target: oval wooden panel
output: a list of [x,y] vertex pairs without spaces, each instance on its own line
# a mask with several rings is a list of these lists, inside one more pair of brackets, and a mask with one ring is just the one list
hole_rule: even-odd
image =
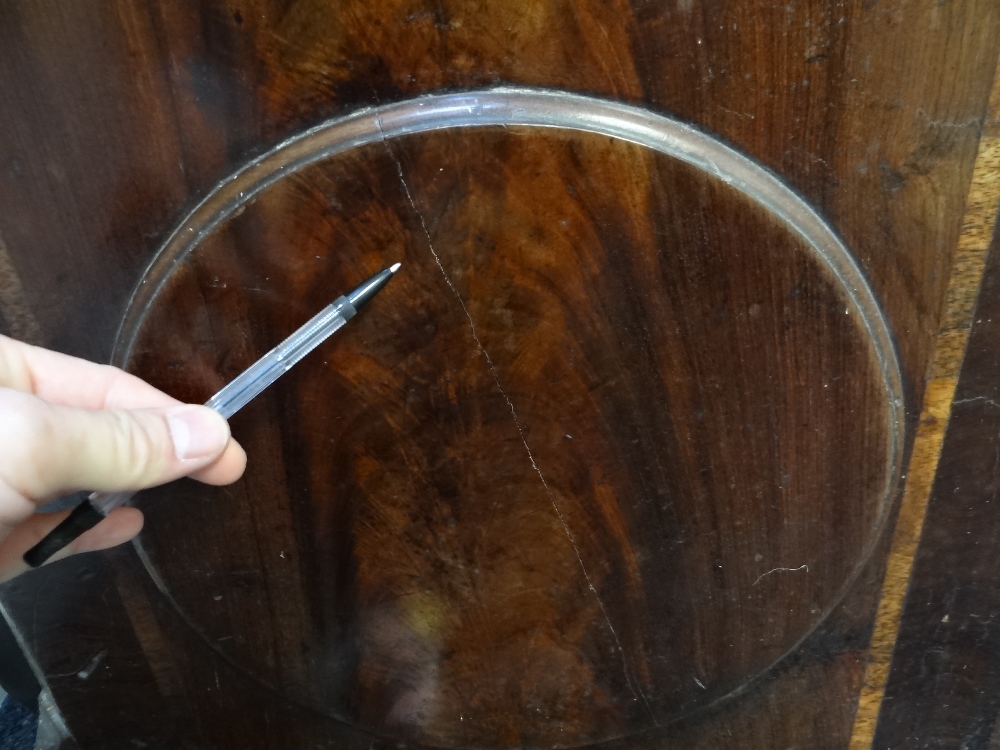
[[155,263],[122,332],[128,368],[182,399],[200,402],[324,305],[378,269],[400,260],[404,270],[363,314],[231,422],[251,459],[245,479],[230,489],[187,483],[148,493],[140,553],[161,589],[208,646],[288,700],[377,734],[443,747],[573,746],[628,735],[669,721],[736,691],[795,647],[838,601],[876,537],[897,470],[899,396],[886,332],[860,286],[794,227],[806,209],[785,195],[750,197],[738,174],[714,162],[697,166],[623,137],[529,125],[466,127],[470,109],[433,125],[339,148],[291,145],[226,186],[176,234],[192,252],[166,254]]

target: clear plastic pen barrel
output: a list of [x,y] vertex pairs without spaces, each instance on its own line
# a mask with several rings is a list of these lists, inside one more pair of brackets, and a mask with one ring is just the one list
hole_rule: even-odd
[[[369,278],[346,295],[338,298],[209,400],[206,405],[228,419],[355,315],[359,309],[369,302],[399,269],[401,264],[397,262]],[[129,491],[110,493],[94,492],[84,502],[80,503],[38,542],[22,556],[28,567],[37,568],[102,521],[111,510],[128,502],[135,493]]]
[[[254,364],[212,397],[204,404],[228,419],[265,389],[355,315],[356,310],[346,297],[340,297],[317,314],[283,342],[262,357]],[[113,509],[127,503],[135,493],[134,491],[116,492],[93,492],[87,500],[104,515]]]
[[281,375],[292,367],[330,335],[344,325],[356,312],[346,298],[341,297],[312,318],[291,336],[264,356],[210,399],[205,404],[228,419],[274,382]]

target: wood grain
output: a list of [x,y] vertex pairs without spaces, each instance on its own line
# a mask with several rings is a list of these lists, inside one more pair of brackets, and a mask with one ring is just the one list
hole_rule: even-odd
[[998,608],[995,563],[996,515],[993,509],[1000,475],[998,457],[997,336],[1000,317],[997,244],[994,240],[985,271],[963,365],[923,526],[923,531],[913,566],[874,742],[877,747],[904,746],[918,742],[943,746],[990,747],[996,744],[999,707],[996,702],[997,667],[994,656],[997,640],[995,621]]
[[[198,400],[321,304],[385,262],[405,257],[407,274],[354,329],[364,349],[348,340],[233,422],[255,457],[247,481],[216,493],[183,483],[150,498],[144,562],[130,549],[36,573],[3,589],[4,604],[28,639],[77,740],[84,747],[386,747],[401,742],[459,746],[560,746],[603,738],[609,747],[846,747],[890,539],[884,539],[839,605],[839,589],[863,548],[881,429],[867,350],[829,281],[766,214],[689,170],[603,139],[486,131],[473,135],[415,138],[324,164],[283,183],[217,232],[171,279],[164,305],[154,306],[133,366],[180,396]],[[596,94],[672,114],[718,136],[781,176],[822,213],[857,256],[895,332],[915,428],[939,329],[960,349],[961,328],[944,317],[949,279],[964,274],[957,248],[996,60],[999,9],[989,0],[850,2],[582,2],[476,3],[188,0],[170,3],[106,0],[84,7],[45,0],[0,6],[0,228],[21,292],[2,291],[5,309],[30,309],[46,344],[106,362],[134,287],[171,226],[222,178],[288,136],[354,109],[434,92],[508,83]],[[83,684],[71,668],[104,650],[104,667]],[[476,326],[477,336],[429,252],[429,239]],[[450,711],[418,715],[432,684]]]
[[[199,381],[235,373],[335,292],[397,259],[407,270],[341,341],[233,421],[257,454],[281,458],[250,473],[237,510],[212,490],[150,504],[151,523],[142,546],[171,596],[220,650],[291,699],[380,733],[412,736],[435,746],[579,744],[653,727],[740,687],[792,648],[832,606],[872,542],[885,499],[887,414],[880,373],[861,323],[845,313],[845,295],[790,232],[721,181],[635,147],[585,135],[545,136],[499,129],[415,136],[318,164],[273,187],[195,251],[148,312],[130,369],[195,401],[216,387]],[[630,174],[629,190],[609,193],[605,187],[619,174]],[[194,571],[175,564],[176,557],[201,560]],[[242,580],[246,593],[227,592],[226,580]],[[835,550],[820,544],[832,531],[841,542]]]
[[1000,204],[1000,82],[995,81],[983,123],[983,130],[966,201],[966,208],[943,310],[936,350],[927,385],[923,408],[909,464],[907,481],[896,523],[865,674],[865,683],[860,695],[851,742],[852,750],[869,747],[872,743],[895,647],[904,600],[910,586],[913,563],[921,537],[944,438],[947,430],[959,375]]

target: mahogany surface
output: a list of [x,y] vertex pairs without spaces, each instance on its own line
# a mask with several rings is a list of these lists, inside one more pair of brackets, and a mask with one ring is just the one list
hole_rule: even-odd
[[[163,387],[201,401],[351,282],[399,259],[405,270],[345,333],[232,423],[259,461],[236,489],[167,488],[148,500],[150,523],[141,545],[168,592],[213,647],[291,700],[369,729],[449,746],[579,744],[650,728],[737,689],[795,645],[832,606],[874,538],[887,480],[886,395],[862,325],[846,312],[846,296],[790,231],[716,178],[603,137],[495,129],[411,137],[345,154],[280,182],[208,237],[173,274],[142,325],[130,368]],[[607,183],[622,172],[632,176],[628,192],[608,193]]]
[[[887,404],[867,333],[811,251],[761,206],[708,173],[606,136],[521,128],[443,130],[352,150],[285,177],[203,239],[148,308],[127,367],[181,398],[200,401],[337,294],[397,259],[404,271],[345,331],[232,421],[252,460],[246,478],[229,489],[179,483],[144,496],[149,521],[138,546],[43,569],[5,586],[1,597],[80,747],[565,747],[595,744],[606,748],[847,747],[889,538],[878,527],[886,469]],[[667,113],[715,135],[782,177],[827,219],[859,262],[896,336],[909,419],[918,415],[996,59],[999,8],[992,2],[518,2],[101,2],[84,5],[25,0],[0,10],[0,323],[5,331],[92,359],[109,360],[132,293],[169,230],[219,181],[284,138],[352,110],[435,92],[511,84],[579,91]],[[100,653],[100,666],[84,681],[76,673]]]
[[994,747],[1000,735],[996,684],[1000,676],[996,655],[1000,636],[995,620],[1000,613],[994,548],[1000,532],[994,507],[1000,482],[1000,359],[1000,255],[994,240],[942,455],[904,615],[877,736],[880,746],[907,746],[918,741],[946,746]]

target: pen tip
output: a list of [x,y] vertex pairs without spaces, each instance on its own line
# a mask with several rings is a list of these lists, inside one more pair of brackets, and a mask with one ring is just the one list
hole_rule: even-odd
[[401,263],[397,262],[398,263],[393,264],[389,269],[391,273],[395,274],[399,269],[401,267]]

